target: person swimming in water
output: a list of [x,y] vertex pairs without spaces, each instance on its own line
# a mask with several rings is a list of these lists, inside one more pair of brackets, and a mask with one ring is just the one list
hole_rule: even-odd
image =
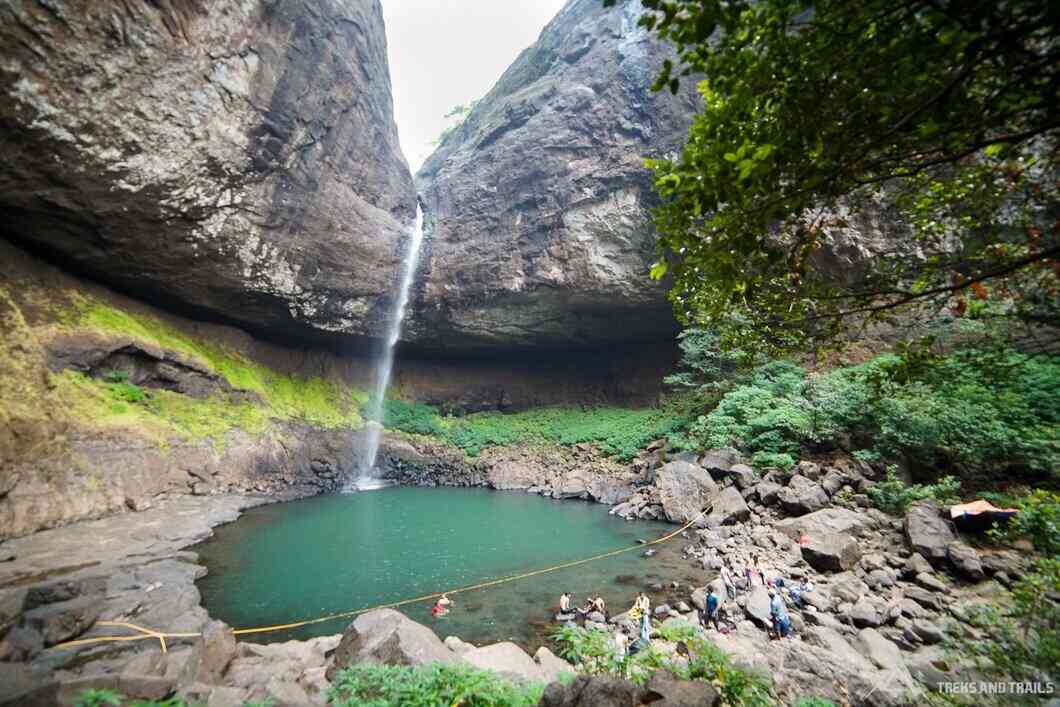
[[444,593],[437,601],[435,605],[432,607],[431,612],[434,617],[438,617],[443,616],[449,613],[451,604],[451,601]]

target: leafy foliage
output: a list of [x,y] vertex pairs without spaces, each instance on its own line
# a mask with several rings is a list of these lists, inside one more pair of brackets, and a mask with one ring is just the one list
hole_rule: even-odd
[[1013,587],[1011,597],[1003,603],[970,606],[964,609],[966,619],[981,629],[981,635],[970,637],[958,631],[950,640],[950,648],[962,656],[970,656],[976,659],[980,667],[991,675],[1017,681],[1042,681],[1053,678],[1060,661],[1060,567],[1060,558],[1053,557],[1040,560],[1035,570],[1021,578]]
[[1060,555],[1060,494],[1039,489],[1019,499],[1015,503],[1020,512],[1006,524],[992,531],[993,536],[997,539],[1029,538],[1039,552],[1056,557]]
[[[648,160],[664,203],[655,212],[661,255],[651,275],[673,275],[671,298],[681,321],[716,327],[724,342],[784,350],[843,337],[849,317],[886,319],[904,307],[931,305],[961,317],[1014,317],[1030,322],[1060,323],[1060,221],[1058,130],[1060,126],[1060,18],[1052,4],[1033,0],[993,1],[915,0],[898,4],[885,0],[646,0],[641,24],[675,45],[679,59],[665,61],[654,88],[676,90],[683,76],[707,76],[698,86],[704,102],[679,160]],[[843,243],[859,214],[875,214],[894,224],[909,248],[885,247],[860,271],[829,280],[818,266],[823,250]]]
[[693,625],[689,622],[678,619],[671,619],[664,622],[654,630],[655,635],[664,640],[671,642],[686,641],[691,639],[698,635],[700,631],[698,627]]
[[609,633],[598,630],[588,630],[575,626],[562,626],[553,633],[559,655],[578,665],[581,671],[590,674],[611,674],[625,677],[638,684],[645,684],[654,672],[661,668],[669,671],[681,679],[708,681],[718,688],[726,705],[754,707],[763,707],[773,704],[769,680],[763,676],[734,665],[726,654],[701,636],[699,630],[686,623],[689,630],[679,624],[671,622],[657,628],[656,633],[666,640],[685,641],[689,655],[688,661],[673,661],[652,645],[630,657],[619,659]]
[[676,407],[635,409],[612,407],[582,408],[548,407],[513,413],[489,412],[477,413],[458,418],[441,416],[435,408],[421,403],[387,400],[385,406],[385,426],[412,433],[438,436],[457,446],[470,456],[477,456],[484,448],[522,442],[570,445],[587,442],[595,443],[601,450],[622,460],[632,459],[649,442],[675,432],[686,425],[686,419]]
[[810,697],[801,697],[794,703],[794,707],[836,707],[835,703],[825,698],[814,696]]
[[543,685],[517,685],[503,679],[494,673],[464,665],[450,665],[436,664],[420,668],[380,665],[366,663],[354,665],[340,672],[327,695],[329,704],[339,707],[447,707],[458,704],[467,707],[530,707],[537,704],[543,691]]
[[708,398],[719,391],[731,376],[735,368],[738,357],[735,353],[722,351],[717,334],[709,330],[692,327],[682,331],[678,338],[678,344],[681,354],[679,371],[664,378],[664,384],[692,392],[699,396]]
[[881,510],[892,515],[899,516],[905,514],[911,504],[921,499],[932,499],[941,505],[951,505],[960,501],[958,494],[961,483],[951,476],[944,476],[934,485],[907,484],[898,477],[894,466],[889,466],[884,480],[867,490],[867,494],[874,505]]
[[888,353],[866,363],[812,376],[795,363],[780,361],[757,367],[738,381],[711,411],[694,419],[687,433],[696,448],[737,447],[751,456],[757,467],[789,465],[806,448],[835,446],[842,437],[870,440],[873,445],[854,454],[870,461],[905,456],[933,469],[953,465],[964,475],[988,472],[1045,476],[1060,466],[1060,405],[1054,391],[1060,388],[1060,361],[1008,351],[969,350],[918,360],[914,366],[907,357]]

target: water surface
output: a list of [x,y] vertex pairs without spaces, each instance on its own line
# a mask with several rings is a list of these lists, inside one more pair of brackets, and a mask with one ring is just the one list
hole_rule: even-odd
[[[607,514],[607,506],[573,501],[556,501],[521,492],[441,488],[392,488],[377,491],[319,497],[252,509],[195,548],[210,572],[198,585],[209,613],[237,628],[282,623],[409,598],[573,560],[635,544],[638,538],[654,539],[674,530],[676,526],[655,522],[627,522]],[[702,579],[679,555],[681,537],[662,545],[657,556],[643,559],[641,549],[607,559],[503,585],[451,596],[454,610],[447,617],[431,618],[429,601],[401,608],[406,615],[433,628],[441,638],[451,634],[476,643],[513,640],[532,648],[542,643],[561,590],[574,591],[579,604],[591,592],[601,592],[613,612],[626,609],[637,591],[657,582],[690,582]],[[256,643],[341,633],[348,619],[293,630],[247,637]]]

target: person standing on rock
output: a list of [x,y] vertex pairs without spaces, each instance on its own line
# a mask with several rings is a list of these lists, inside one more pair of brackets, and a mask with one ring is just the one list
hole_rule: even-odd
[[592,602],[592,605],[595,611],[598,612],[606,618],[607,616],[605,603],[601,595],[596,595]]
[[778,638],[786,637],[790,632],[791,625],[789,616],[781,596],[774,588],[769,588],[770,604],[770,612],[773,624],[774,631]]
[[568,592],[561,593],[559,604],[561,614],[571,614],[571,604],[572,594]]
[[721,568],[721,578],[726,590],[727,598],[731,601],[736,599],[736,589],[731,570],[729,568],[727,560]]
[[702,621],[704,628],[707,628],[709,623],[713,623],[716,630],[720,632],[719,617],[719,608],[720,602],[718,597],[715,593],[714,588],[710,587],[706,596],[704,606],[703,620]]
[[620,628],[616,633],[614,638],[616,649],[616,659],[620,662],[626,661],[630,639],[624,628]]
[[641,593],[635,602],[634,607],[640,609],[640,638],[646,642],[650,642],[651,632],[650,601],[646,594]]

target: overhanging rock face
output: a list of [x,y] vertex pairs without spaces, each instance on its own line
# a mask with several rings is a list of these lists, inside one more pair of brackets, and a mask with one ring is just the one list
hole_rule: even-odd
[[652,203],[651,176],[642,164],[645,156],[673,154],[682,146],[698,102],[691,80],[677,96],[649,91],[667,49],[635,24],[643,9],[636,1],[605,10],[599,0],[571,0],[543,32],[537,43],[525,50],[462,124],[447,137],[416,178],[427,207],[431,230],[423,263],[416,311],[407,337],[427,348],[448,349],[603,347],[620,341],[647,340],[671,334],[676,328],[663,286],[648,277],[656,237],[648,211]]
[[414,187],[396,136],[381,8],[378,0],[244,0],[240,2],[92,0],[57,3],[15,0],[0,5],[0,210],[0,235],[140,297],[216,316],[274,336],[293,338],[374,335],[393,286],[400,246],[415,209]]

